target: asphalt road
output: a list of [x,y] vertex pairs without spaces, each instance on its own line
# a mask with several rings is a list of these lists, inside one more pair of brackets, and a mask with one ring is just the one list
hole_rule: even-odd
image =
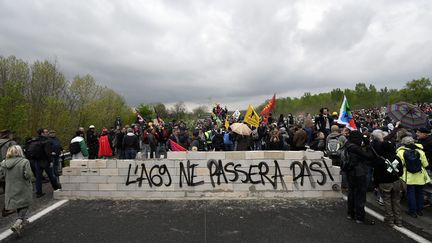
[[78,201],[69,202],[46,216],[27,226],[20,238],[15,235],[7,239],[6,242],[393,242],[413,242],[411,239],[380,222],[373,226],[360,225],[345,218],[345,203],[341,200],[330,201],[310,200],[253,200],[231,201]]

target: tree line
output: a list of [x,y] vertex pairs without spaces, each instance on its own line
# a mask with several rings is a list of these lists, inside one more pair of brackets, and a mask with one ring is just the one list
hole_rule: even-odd
[[0,129],[9,129],[15,132],[19,142],[23,143],[28,138],[35,136],[36,130],[41,127],[45,127],[56,130],[58,136],[64,144],[69,141],[78,127],[90,124],[90,123],[100,128],[104,126],[112,126],[117,115],[126,120],[134,120],[134,114],[121,95],[111,89],[97,84],[94,78],[90,75],[76,76],[71,80],[67,80],[60,71],[57,62],[44,61],[26,62],[13,56],[6,57],[0,56]]
[[[327,107],[331,111],[335,111],[339,112],[340,106],[343,100],[345,94],[352,110],[363,109],[385,106],[401,101],[420,104],[432,102],[432,85],[429,78],[423,78],[407,82],[403,88],[399,89],[389,89],[386,87],[379,90],[372,84],[368,85],[364,83],[357,83],[354,89],[348,89],[342,90],[338,88],[331,91],[317,94],[312,94],[309,92],[304,93],[304,95],[298,98],[286,97],[277,99],[275,110],[273,112],[274,115],[292,113],[292,114],[301,113],[307,113],[316,114],[321,107]],[[257,107],[257,111],[261,111],[267,102],[267,101]]]
[[[47,60],[30,63],[24,61],[13,56],[6,57],[0,56],[0,129],[9,129],[15,132],[18,137],[19,142],[25,142],[26,139],[36,135],[36,130],[41,127],[47,127],[57,131],[57,135],[63,144],[67,144],[76,129],[81,126],[94,125],[98,128],[113,126],[116,117],[120,116],[124,124],[130,124],[136,121],[135,110],[139,112],[146,120],[150,121],[158,115],[165,120],[183,120],[192,128],[196,119],[208,118],[211,112],[208,106],[202,105],[195,108],[190,112],[182,101],[177,102],[172,108],[167,108],[163,103],[140,104],[134,110],[128,105],[123,97],[110,88],[99,85],[91,75],[76,76],[71,80],[67,80],[61,72],[57,62]],[[405,101],[413,103],[432,102],[432,87],[431,82],[427,77],[407,82],[401,90],[384,88],[379,90],[372,84],[358,83],[354,89],[334,89],[330,92],[315,94],[307,92],[300,98],[284,97],[278,98],[276,107],[272,114],[302,113],[307,112],[316,114],[320,107],[326,106],[332,111],[338,111],[344,94],[347,96],[352,109],[367,108],[382,106],[399,101]],[[260,112],[267,102],[267,101],[255,109]]]

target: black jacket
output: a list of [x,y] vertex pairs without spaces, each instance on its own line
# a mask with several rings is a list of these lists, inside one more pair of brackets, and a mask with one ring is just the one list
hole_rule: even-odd
[[326,129],[326,125],[327,121],[325,120],[328,120],[329,124],[329,130],[333,122],[333,118],[330,116],[325,116],[322,114],[321,114],[315,118],[315,122],[316,130],[323,132],[326,135],[328,135],[328,133]]
[[47,137],[41,136],[39,136],[33,140],[35,141],[33,142],[40,143],[40,146],[38,146],[38,149],[43,150],[39,153],[43,156],[37,159],[34,159],[38,161],[38,162],[42,167],[46,167],[48,164],[52,159],[52,147]]
[[139,140],[137,136],[135,134],[131,133],[126,133],[128,134],[124,135],[123,142],[123,149],[130,149],[130,148],[134,149],[138,151],[140,149],[139,146]]
[[48,140],[51,146],[52,152],[53,152],[52,155],[53,158],[59,158],[60,154],[63,149],[61,145],[60,140],[56,137],[49,137]]
[[[375,157],[372,162],[372,166],[374,169],[374,183],[377,185],[383,183],[391,183],[397,181],[403,173],[403,168],[402,163],[396,154],[396,150],[394,145],[390,142],[386,141],[382,142],[374,141],[370,144],[373,149]],[[400,172],[388,172],[387,169],[388,167],[384,159],[386,159],[391,162],[395,160],[399,161],[397,168]]]
[[357,144],[348,141],[347,146],[347,151],[349,155],[350,164],[354,166],[353,170],[348,171],[348,175],[353,176],[364,176],[368,174],[369,164],[370,166],[371,162],[374,158],[374,156],[371,150],[367,148],[362,147]]
[[424,139],[418,139],[418,143],[422,144],[423,146],[423,151],[424,151],[429,163],[429,167],[431,166],[432,162],[432,135],[430,135]]

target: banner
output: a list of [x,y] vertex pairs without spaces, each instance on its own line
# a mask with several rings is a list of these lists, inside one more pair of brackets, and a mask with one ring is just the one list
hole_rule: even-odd
[[346,98],[346,96],[344,96],[344,99],[340,109],[338,120],[336,121],[337,123],[346,125],[347,128],[351,130],[357,130],[355,122],[353,118],[353,116],[350,110],[350,107]]
[[145,120],[144,119],[140,114],[137,109],[135,109],[136,115],[136,121],[139,123],[143,123]]
[[241,115],[239,110],[238,109],[233,113],[232,117],[236,120],[238,120],[240,116]]
[[172,152],[173,151],[187,151],[186,149],[177,143],[175,142],[171,139],[169,139],[170,144]]
[[224,125],[226,130],[228,130],[229,126],[228,115],[227,113],[225,120],[225,124]]
[[258,127],[259,126],[260,118],[259,116],[254,109],[252,105],[249,105],[248,110],[246,112],[243,122],[248,124],[254,127]]
[[272,98],[263,109],[260,114],[261,115],[263,115],[267,117],[271,111],[275,108],[276,104],[276,102],[275,93]]

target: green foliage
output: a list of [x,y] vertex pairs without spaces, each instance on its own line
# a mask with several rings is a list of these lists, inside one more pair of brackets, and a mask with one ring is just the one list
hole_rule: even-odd
[[[354,89],[348,89],[342,90],[338,88],[327,93],[313,94],[307,92],[300,98],[283,97],[277,98],[276,107],[273,113],[275,117],[279,114],[295,113],[294,114],[304,113],[318,114],[320,107],[327,107],[331,111],[338,111],[343,100],[343,96],[346,96],[352,109],[370,108],[384,106],[401,101],[404,101],[412,103],[419,103],[432,102],[432,85],[430,80],[425,78],[420,78],[422,79],[409,81],[404,88],[400,90],[384,88],[379,90],[372,84],[367,85],[366,83],[357,83]],[[267,104],[268,100],[256,108],[259,113],[266,104]]]
[[199,106],[193,109],[192,113],[195,118],[196,116],[196,119],[200,119],[204,117],[209,114],[209,110],[207,106],[203,105],[202,105],[200,106]]
[[30,65],[23,61],[12,56],[7,58],[0,56],[0,129],[8,128],[15,131],[22,144],[24,139],[35,135],[36,130],[41,127],[57,130],[57,135],[63,143],[67,144],[77,128],[81,126],[86,127],[93,123],[97,128],[112,127],[116,116],[120,116],[124,122],[132,122],[134,117],[133,113],[122,97],[110,89],[97,85],[93,77],[89,75],[75,77],[72,82],[67,81],[64,76],[58,69],[56,62],[42,61],[37,61]]
[[152,121],[155,116],[155,114],[153,106],[144,104],[139,104],[141,105],[138,105],[137,109],[141,116],[148,121]]
[[179,101],[181,102],[177,102],[170,111],[171,115],[172,118],[177,120],[181,120],[185,118],[186,116],[187,111],[186,106],[183,101]]
[[169,115],[169,113],[167,109],[164,104],[160,103],[157,103],[152,105],[156,114],[157,115],[158,115],[163,118],[167,118]]
[[415,103],[420,103],[432,100],[432,85],[430,80],[425,78],[422,78],[418,80],[413,80],[407,83],[403,89],[401,91],[401,98],[402,98],[408,102]]

